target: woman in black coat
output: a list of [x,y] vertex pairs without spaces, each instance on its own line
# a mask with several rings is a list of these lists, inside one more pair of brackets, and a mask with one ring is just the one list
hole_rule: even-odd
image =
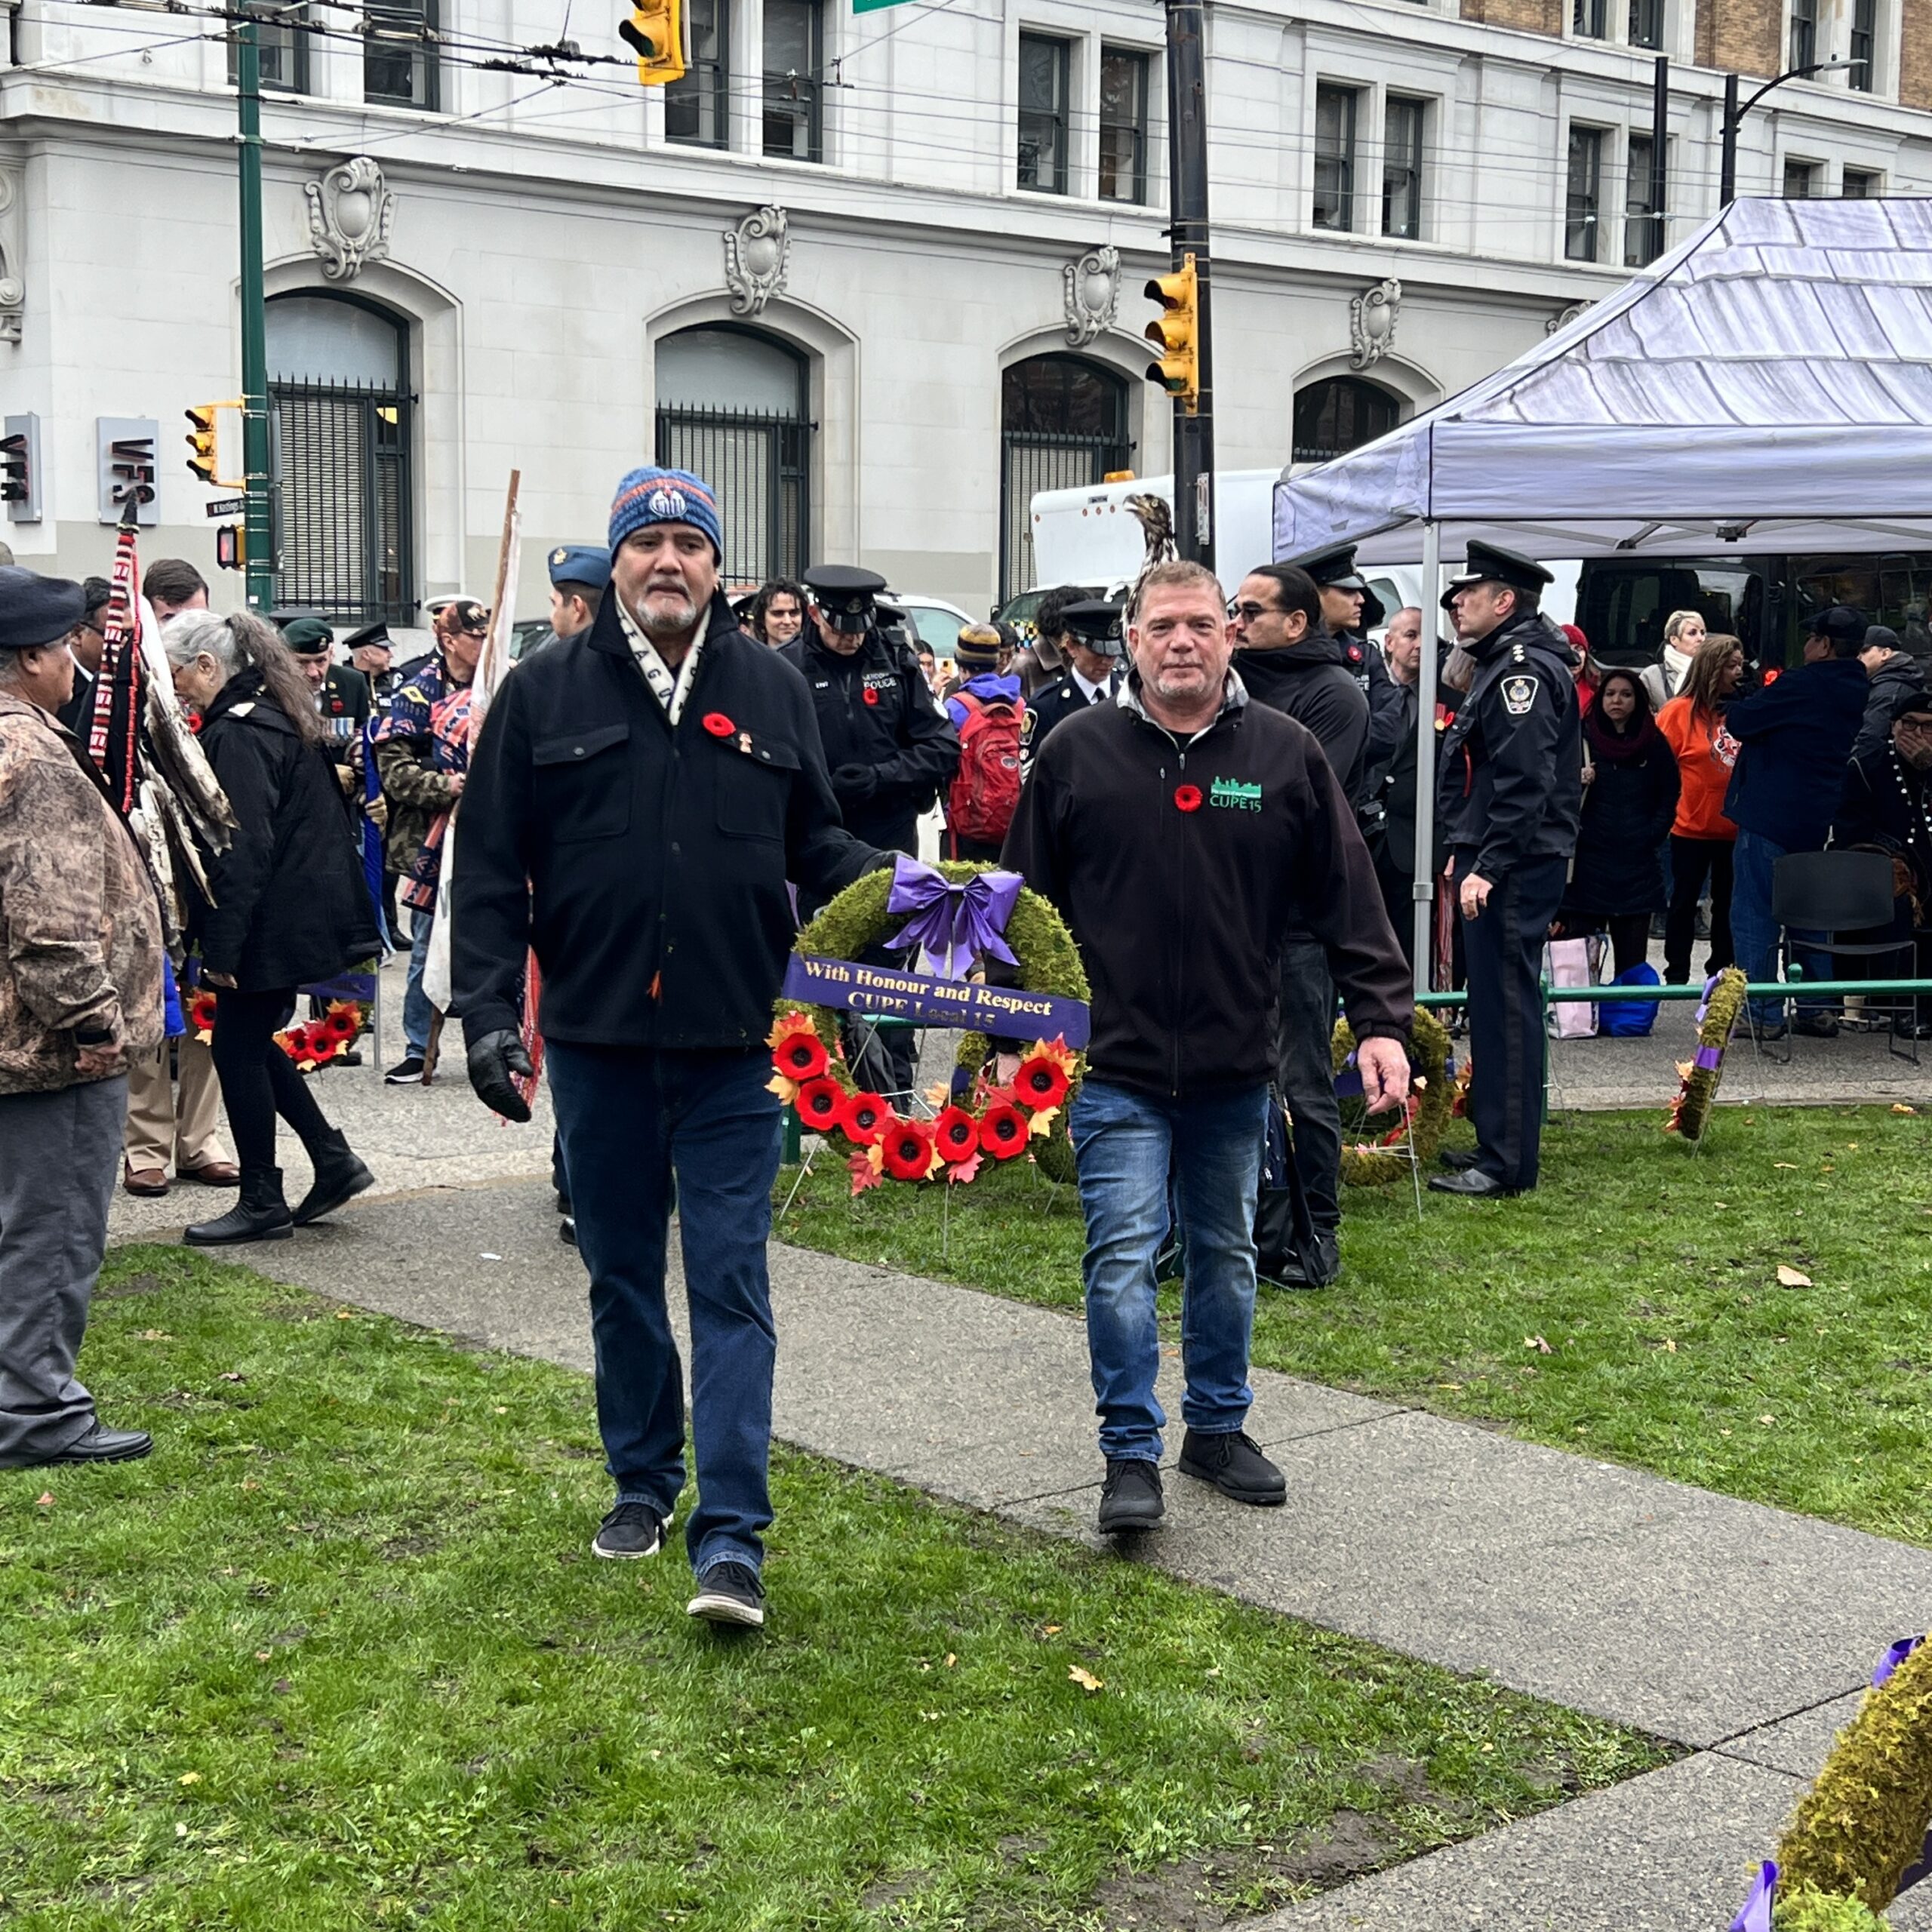
[[1643,961],[1647,955],[1651,917],[1664,903],[1661,853],[1676,813],[1681,778],[1674,751],[1654,724],[1647,694],[1637,673],[1626,668],[1608,669],[1582,721],[1586,761],[1583,814],[1574,863],[1560,919],[1566,934],[1608,931],[1617,974]]
[[[309,1085],[272,1038],[291,1018],[298,985],[326,980],[377,954],[380,946],[346,801],[325,750],[313,694],[272,627],[248,613],[226,618],[199,611],[172,620],[163,637],[178,697],[202,713],[201,743],[232,806],[238,824],[231,848],[208,865],[212,901],[190,923],[202,959],[202,983],[217,989],[211,1049],[242,1168],[240,1202],[228,1215],[186,1229],[186,1240],[197,1245],[287,1237],[373,1184],[373,1176],[323,1115]],[[299,1135],[315,1169],[314,1183],[292,1214],[285,1199],[275,1147],[277,1114]]]

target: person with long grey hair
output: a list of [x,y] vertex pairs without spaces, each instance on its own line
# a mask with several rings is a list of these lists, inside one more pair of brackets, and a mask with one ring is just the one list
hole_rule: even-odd
[[[323,1115],[311,1090],[272,1037],[292,1017],[297,986],[328,979],[376,954],[380,946],[345,802],[322,746],[321,730],[309,686],[274,628],[257,616],[193,611],[171,619],[162,634],[177,697],[202,714],[201,742],[238,823],[231,849],[208,862],[212,904],[197,909],[189,929],[202,959],[202,983],[217,992],[212,1051],[241,1165],[241,1200],[229,1214],[186,1229],[188,1242],[202,1245],[288,1237],[373,1184],[373,1176]],[[275,1157],[277,1115],[297,1134],[314,1167],[314,1183],[291,1214]]]

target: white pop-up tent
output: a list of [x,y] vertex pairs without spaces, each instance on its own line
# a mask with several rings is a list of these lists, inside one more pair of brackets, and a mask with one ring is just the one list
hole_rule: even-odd
[[[1737,202],[1676,249],[1515,361],[1371,444],[1276,487],[1273,528],[1278,558],[1349,540],[1363,563],[1421,561],[1426,587],[1474,535],[1543,558],[1932,549],[1932,199]],[[1426,872],[1432,835],[1433,731],[1420,720],[1418,870]],[[1418,974],[1427,958],[1428,880],[1417,881]],[[1424,626],[1423,689],[1434,688],[1434,629]]]

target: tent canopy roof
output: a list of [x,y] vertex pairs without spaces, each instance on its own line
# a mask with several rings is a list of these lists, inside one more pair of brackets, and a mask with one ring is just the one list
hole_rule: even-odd
[[1623,288],[1500,371],[1374,442],[1275,488],[1275,550],[1281,558],[1353,538],[1364,562],[1413,561],[1420,553],[1420,521],[1439,521],[1445,558],[1480,535],[1544,558],[1932,548],[1932,199],[1740,201]]

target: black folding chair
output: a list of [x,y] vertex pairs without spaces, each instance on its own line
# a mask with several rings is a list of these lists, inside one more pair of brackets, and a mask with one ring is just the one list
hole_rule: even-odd
[[[1884,853],[1853,850],[1831,851],[1787,854],[1774,862],[1772,912],[1780,928],[1777,959],[1780,977],[1789,979],[1795,931],[1821,933],[1823,940],[1802,942],[1838,956],[1863,960],[1903,955],[1906,976],[1909,977],[1915,955],[1911,938],[1841,943],[1835,934],[1890,926],[1894,911],[1893,864]],[[1746,1004],[1754,1044],[1763,1053],[1754,1006]],[[1898,1054],[1897,1017],[1893,1017],[1891,1051]],[[1789,1037],[1783,1060],[1788,1063],[1793,1051]],[[1906,1057],[1918,1063],[1916,1041]],[[1793,993],[1801,993],[1801,980]]]

